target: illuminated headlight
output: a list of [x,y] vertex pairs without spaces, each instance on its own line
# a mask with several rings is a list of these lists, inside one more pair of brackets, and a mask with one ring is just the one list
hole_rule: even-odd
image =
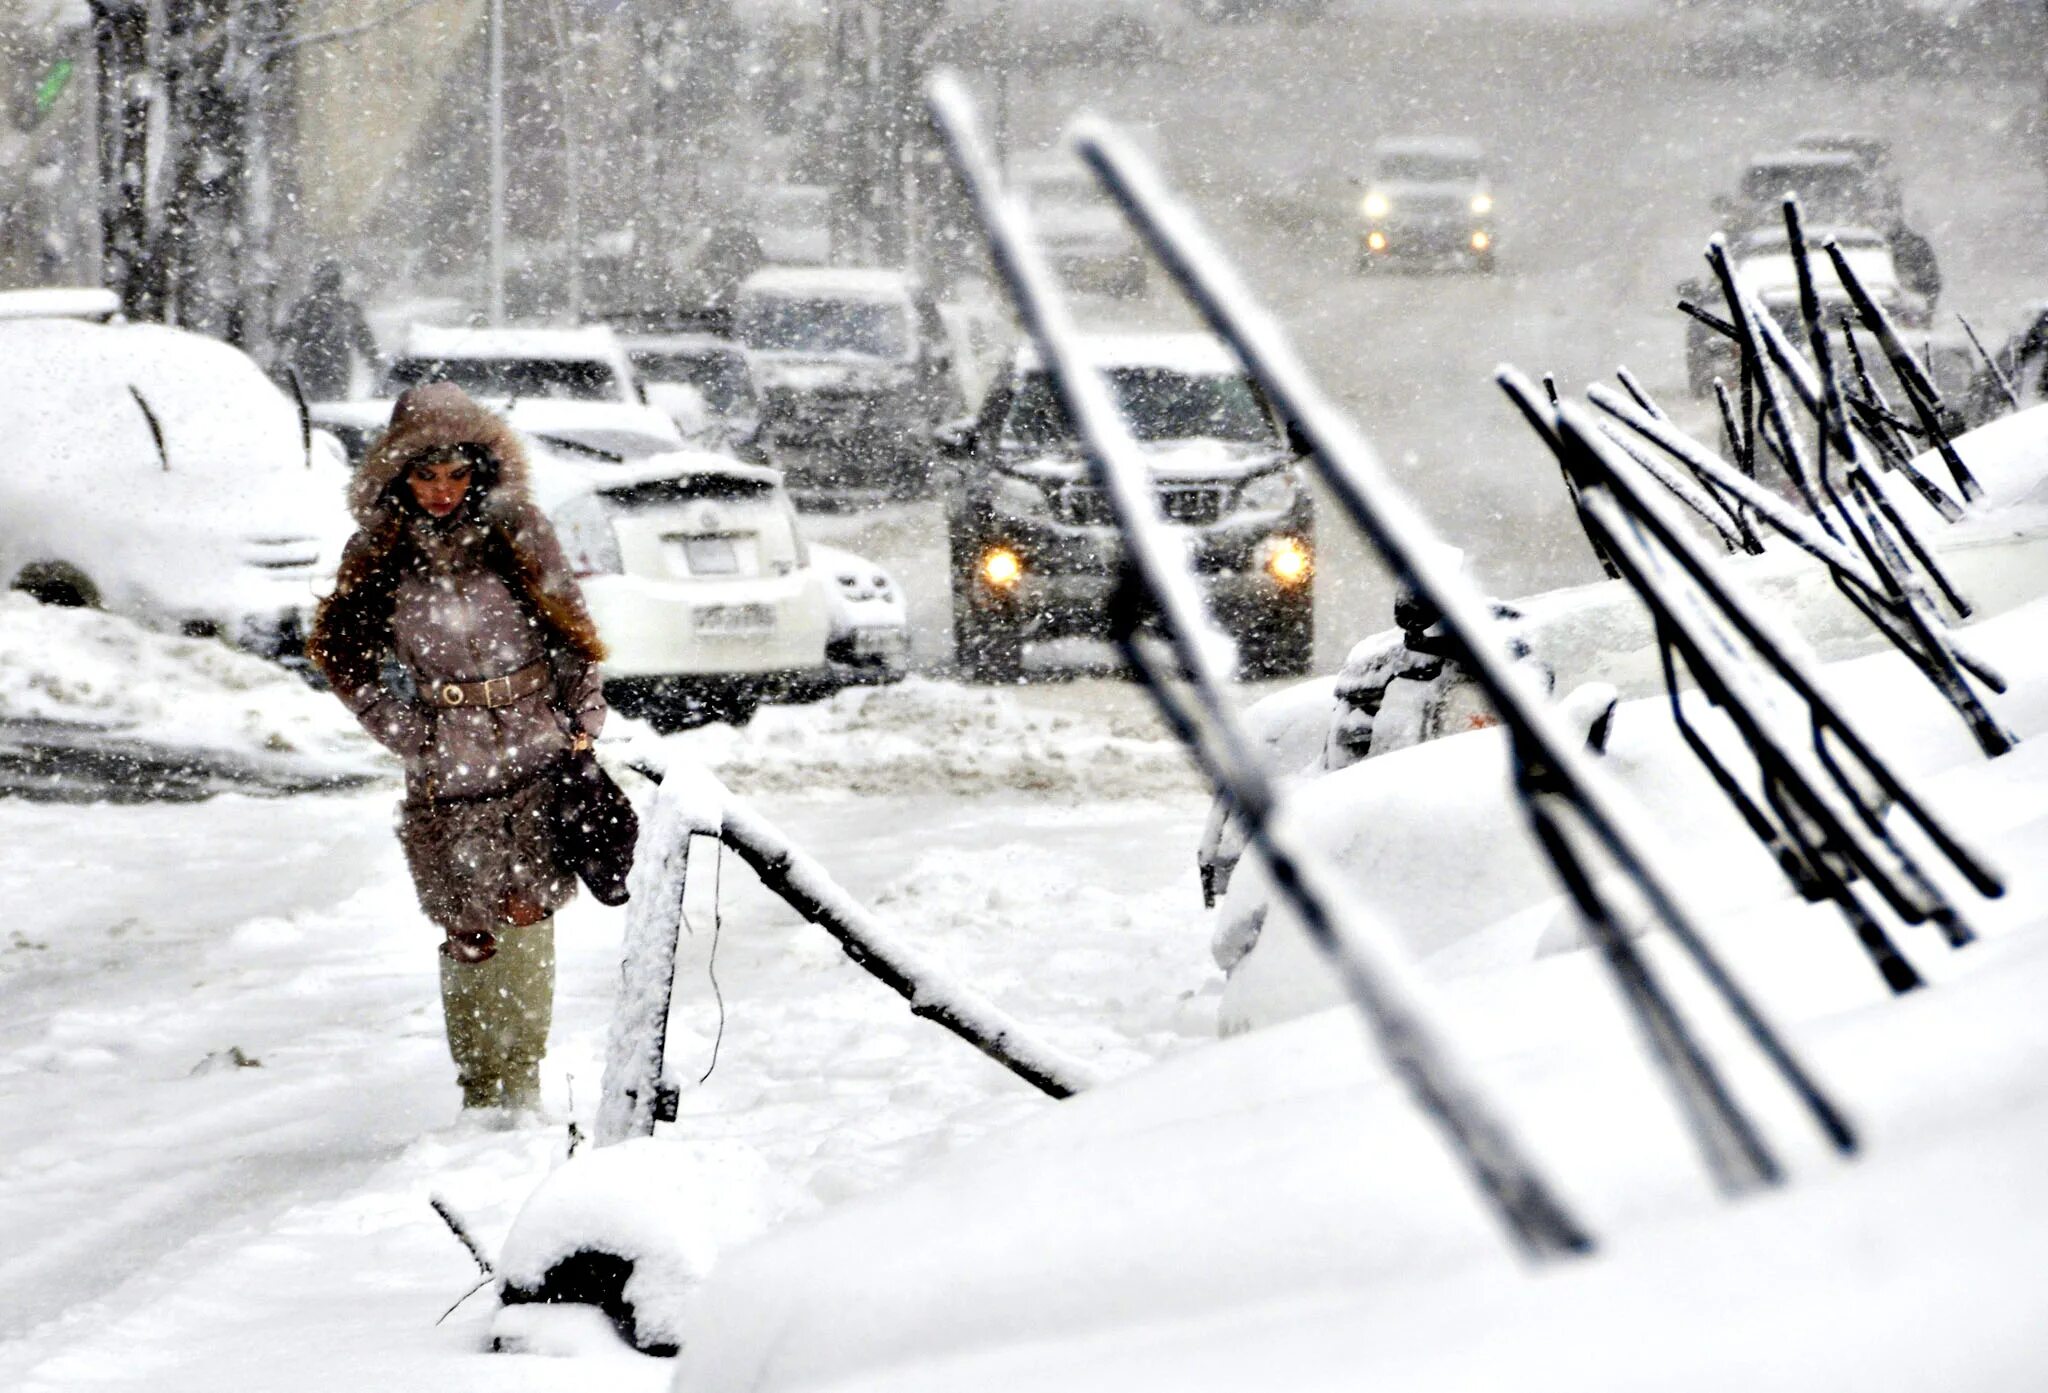
[[1304,584],[1312,577],[1314,568],[1313,555],[1307,543],[1297,538],[1281,536],[1270,538],[1265,545],[1263,567],[1272,578],[1283,586],[1292,587]]
[[1489,234],[1483,230],[1476,230],[1471,234],[1470,245],[1474,252],[1484,252],[1490,248],[1491,242]]
[[999,511],[1009,516],[1028,517],[1050,516],[1051,505],[1045,490],[1031,481],[1014,476],[998,474],[996,478],[996,499]]
[[1298,494],[1298,483],[1292,470],[1282,469],[1259,475],[1245,483],[1239,493],[1239,505],[1242,510],[1253,512],[1280,512],[1292,506]]
[[1369,233],[1366,239],[1366,244],[1369,250],[1376,252],[1385,251],[1388,245],[1388,241],[1384,233],[1376,229]]
[[1390,210],[1390,200],[1382,193],[1374,191],[1365,195],[1362,204],[1363,215],[1370,219],[1378,219],[1386,217]]
[[984,552],[979,563],[978,572],[983,581],[992,587],[1001,590],[1007,590],[1015,586],[1022,577],[1023,563],[1017,553],[1007,547],[992,547]]
[[1474,195],[1469,204],[1471,213],[1476,216],[1486,216],[1491,213],[1494,207],[1494,201],[1490,194],[1482,192]]

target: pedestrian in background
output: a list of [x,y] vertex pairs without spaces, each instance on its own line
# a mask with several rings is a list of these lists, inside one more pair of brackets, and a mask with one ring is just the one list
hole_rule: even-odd
[[341,400],[351,397],[357,359],[373,373],[379,361],[378,347],[360,307],[347,294],[345,270],[338,261],[328,259],[316,265],[308,292],[291,306],[275,333],[278,350],[278,368],[294,374],[307,401]]

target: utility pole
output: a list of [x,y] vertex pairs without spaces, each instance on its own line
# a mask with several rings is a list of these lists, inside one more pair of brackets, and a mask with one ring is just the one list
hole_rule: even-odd
[[504,0],[490,0],[488,101],[489,149],[489,324],[500,327],[505,323],[506,240],[505,93]]

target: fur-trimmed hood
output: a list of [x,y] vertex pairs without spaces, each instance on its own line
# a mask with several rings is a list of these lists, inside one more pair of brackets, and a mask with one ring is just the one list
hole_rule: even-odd
[[530,465],[518,435],[503,418],[478,404],[454,383],[438,382],[409,389],[398,398],[388,427],[370,448],[354,479],[349,496],[350,511],[360,528],[373,532],[391,526],[399,517],[391,490],[418,456],[428,451],[465,444],[481,445],[490,451],[497,463],[496,477],[484,502],[484,516],[508,517],[530,500]]

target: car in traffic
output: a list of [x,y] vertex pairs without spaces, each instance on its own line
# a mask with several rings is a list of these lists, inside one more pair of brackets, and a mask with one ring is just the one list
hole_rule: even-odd
[[1453,137],[1401,137],[1376,142],[1360,206],[1357,265],[1361,271],[1398,264],[1432,267],[1464,267],[1488,274],[1497,268],[1498,230],[1496,201],[1485,151],[1475,140]]
[[[1742,236],[1729,247],[1730,266],[1737,284],[1754,295],[1796,344],[1806,341],[1796,261],[1785,228],[1764,226]],[[1900,328],[1926,328],[1928,307],[1902,284],[1888,237],[1872,228],[1810,226],[1804,230],[1814,248],[1826,237],[1839,243],[1853,274]],[[1688,316],[1686,323],[1687,382],[1694,396],[1709,396],[1717,376],[1732,385],[1739,365],[1738,349],[1725,335]],[[1849,297],[1830,260],[1816,251],[1812,257],[1815,285],[1825,318],[1831,323],[1847,322],[1854,316]],[[1679,286],[1680,297],[1712,309],[1721,298],[1702,280],[1694,279]],[[1867,364],[1882,367],[1883,355],[1857,330]],[[1895,390],[1887,377],[1879,383]]]
[[763,700],[832,686],[827,654],[838,582],[815,564],[779,472],[714,453],[676,452],[589,472],[579,488],[539,490],[609,652],[604,666],[606,695],[617,708],[666,730],[717,720],[744,724]]
[[930,430],[954,410],[958,395],[953,372],[953,353],[935,302],[920,284],[898,269],[836,268],[764,268],[742,284],[734,310],[735,336],[749,356],[762,400],[762,442],[796,487],[902,496],[921,494],[928,485]]
[[1860,227],[1886,229],[1896,221],[1896,189],[1890,189],[1861,152],[1843,148],[1796,148],[1754,155],[1740,171],[1734,194],[1716,197],[1713,209],[1723,232],[1734,238],[1758,229],[1783,228],[1782,202],[1789,193],[1798,197],[1803,218],[1809,227]]
[[[489,402],[514,428],[559,456],[599,465],[633,461],[682,449],[688,443],[667,416],[651,406],[623,407],[615,404],[531,398]],[[309,420],[340,442],[351,465],[359,465],[373,443],[388,424],[395,402],[384,397],[308,403]]]
[[759,190],[752,199],[752,232],[762,257],[770,264],[797,266],[822,266],[832,260],[832,190],[824,185],[772,183]]
[[812,564],[827,578],[829,621],[826,657],[832,687],[883,685],[901,681],[908,672],[909,632],[905,594],[890,571],[873,561],[842,549],[814,543],[811,547]]
[[[1299,458],[1269,405],[1233,354],[1208,334],[1084,335],[1078,348],[1107,384],[1151,467],[1161,513],[1185,535],[1201,585],[1238,644],[1245,672],[1262,676],[1302,673],[1312,660],[1315,553],[1313,503]],[[1104,634],[1124,549],[1106,497],[1092,479],[1051,377],[1027,344],[997,379],[976,418],[940,432],[941,448],[960,464],[947,500],[956,661],[969,678],[992,683],[1021,680],[1026,644],[1049,638]]]
[[173,632],[216,636],[263,656],[289,658],[300,653],[317,588],[330,580],[351,525],[343,504],[348,470],[338,442],[304,422],[296,406],[243,352],[216,340],[158,324],[22,318],[0,322],[0,426],[10,465],[0,472],[0,583],[50,604],[103,608]]
[[1120,298],[1143,295],[1147,278],[1147,256],[1128,220],[1107,198],[1096,178],[1072,157],[1055,151],[1019,159],[1011,168],[1011,187],[1021,196],[1029,212],[1037,241],[1064,280],[1077,289],[1098,290]]
[[622,334],[622,342],[649,402],[669,416],[688,443],[702,447],[730,449],[744,456],[755,447],[762,425],[761,401],[748,356],[739,345],[721,334],[697,331]]

